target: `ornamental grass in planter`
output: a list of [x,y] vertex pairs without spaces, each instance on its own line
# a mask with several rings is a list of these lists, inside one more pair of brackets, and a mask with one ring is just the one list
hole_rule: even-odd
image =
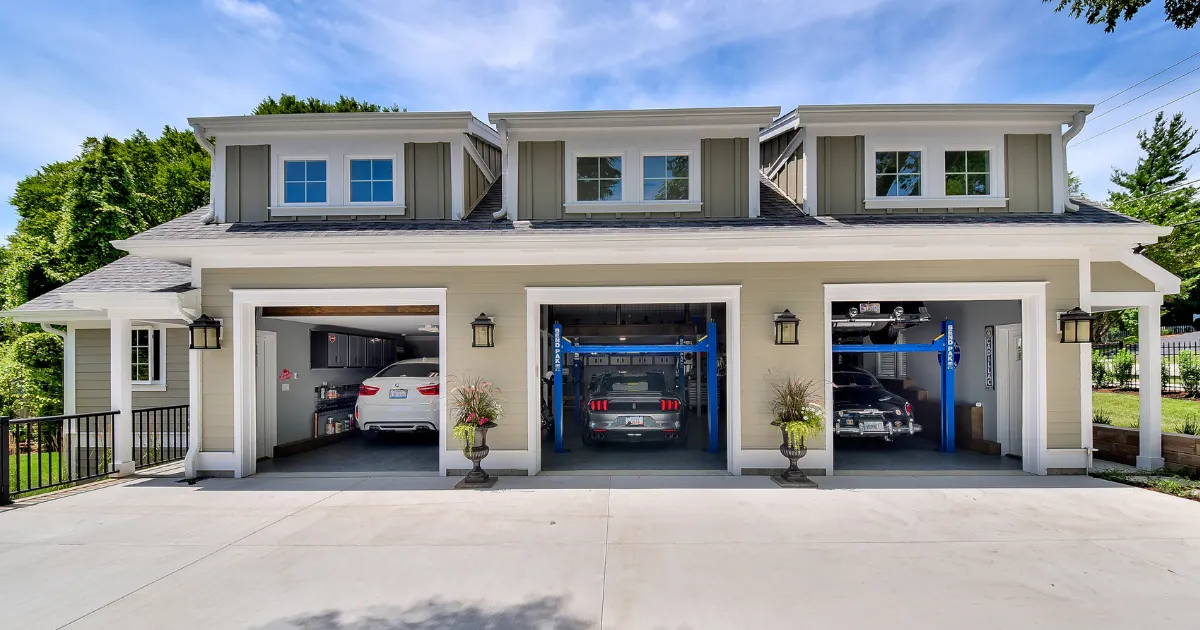
[[782,437],[780,452],[789,460],[789,467],[780,474],[772,477],[780,485],[794,487],[816,487],[800,469],[796,462],[807,453],[806,440],[824,431],[824,410],[821,404],[819,384],[811,379],[804,379],[788,376],[769,379],[772,394],[770,400],[770,409],[774,419],[771,424],[780,428]]
[[451,434],[462,446],[462,452],[473,464],[473,468],[456,487],[491,487],[496,480],[482,469],[480,463],[489,454],[490,449],[487,445],[487,433],[489,429],[498,426],[496,422],[503,414],[500,396],[500,390],[491,383],[480,378],[461,379],[462,384],[451,389],[451,404],[453,423]]

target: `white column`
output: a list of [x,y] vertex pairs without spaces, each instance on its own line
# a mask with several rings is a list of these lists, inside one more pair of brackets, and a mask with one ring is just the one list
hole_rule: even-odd
[[748,213],[749,217],[754,218],[760,216],[760,180],[762,176],[760,169],[760,160],[761,158],[759,136],[755,134],[749,138],[749,150],[748,154],[749,170],[748,174],[750,178],[748,192],[749,192]]
[[463,189],[465,151],[464,147],[464,134],[456,134],[456,137],[451,140],[450,145],[451,158],[450,162],[451,204],[451,219],[458,220],[462,218],[466,210]]
[[110,319],[110,408],[117,411],[113,429],[114,465],[118,476],[125,476],[133,473],[135,466],[133,459],[133,409],[131,375],[131,324],[129,319]]
[[202,449],[203,375],[203,350],[191,349],[189,354],[189,446],[184,460],[185,478],[194,479],[199,475],[199,455]]
[[1153,470],[1162,468],[1164,464],[1161,449],[1161,375],[1160,306],[1156,305],[1139,306],[1139,381],[1140,423],[1139,436],[1140,450],[1136,461],[1138,469]]

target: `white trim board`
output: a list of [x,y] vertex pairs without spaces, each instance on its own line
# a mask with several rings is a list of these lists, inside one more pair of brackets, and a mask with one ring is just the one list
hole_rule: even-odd
[[[1023,364],[1023,396],[1022,467],[1025,472],[1044,475],[1047,469],[1047,427],[1048,423],[1047,388],[1047,333],[1046,282],[952,282],[948,283],[891,283],[825,284],[824,308],[825,312],[825,396],[827,417],[832,417],[832,302],[837,301],[890,301],[913,300],[938,301],[1021,300],[1022,317],[1021,321],[1025,360]],[[826,430],[826,449],[833,454],[833,433]]]
[[[447,288],[399,288],[323,289],[233,289],[233,384],[234,448],[233,469],[235,478],[255,474],[255,425],[256,414],[254,378],[255,371],[254,346],[256,335],[255,308],[270,306],[365,306],[383,304],[400,306],[421,305],[435,305],[439,307],[439,330],[447,331]],[[445,476],[448,460],[446,449],[447,388],[448,361],[446,349],[446,335],[439,335],[439,387],[443,393],[439,398],[439,472]]]
[[726,328],[725,332],[727,366],[726,373],[727,419],[727,470],[734,475],[741,475],[741,360],[740,285],[698,285],[692,286],[526,287],[527,305],[526,312],[528,441],[527,468],[531,475],[541,471],[540,397],[542,391],[540,377],[544,370],[541,364],[541,309],[542,305],[598,304],[726,303]]

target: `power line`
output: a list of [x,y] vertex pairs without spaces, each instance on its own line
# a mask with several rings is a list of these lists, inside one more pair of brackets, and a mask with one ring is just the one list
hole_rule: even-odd
[[1200,88],[1197,89],[1160,106],[1154,108],[1139,115],[1129,119],[1121,123],[1089,137],[1074,144],[1074,146],[1078,146],[1110,132],[1125,125],[1135,121],[1147,115],[1160,111],[1168,106],[1173,104],[1197,93],[1200,93]]
[[1089,117],[1093,120],[1108,114],[1160,89],[1199,70],[1200,70],[1200,65],[1160,85],[1105,111],[1099,114]]
[[1101,105],[1135,88],[1181,64],[1195,57],[1200,56],[1200,50],[1191,55],[1182,59],[1147,78],[1132,85],[1095,104],[1095,106]]
[[1193,184],[1200,183],[1200,178],[1182,182],[1166,189],[1149,194],[1130,198],[1121,203],[1114,204],[1114,207],[1118,207],[1160,195],[1170,193],[1190,186]]

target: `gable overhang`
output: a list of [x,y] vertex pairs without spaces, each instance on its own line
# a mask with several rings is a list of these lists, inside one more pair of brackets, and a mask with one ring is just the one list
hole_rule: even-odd
[[1007,124],[1032,125],[1069,125],[1078,113],[1091,114],[1094,106],[1087,104],[865,104],[860,105],[815,105],[798,107],[782,117],[765,132],[777,134],[792,128],[820,125],[909,125],[915,124],[950,125]]
[[148,320],[187,323],[199,317],[200,301],[200,289],[192,289],[184,292],[121,292],[117,291],[95,292],[81,292],[68,294],[64,297],[79,309],[102,313],[106,319]]
[[681,109],[609,110],[579,111],[490,113],[488,119],[494,124],[503,123],[510,132],[527,130],[558,131],[601,129],[676,128],[717,128],[728,127],[761,129],[770,125],[780,112],[780,107],[766,107],[691,108]]
[[197,133],[206,137],[233,134],[278,134],[365,133],[417,131],[437,131],[466,133],[477,136],[498,147],[501,138],[494,128],[476,118],[468,111],[455,112],[375,112],[296,114],[252,116],[194,117],[187,120]]
[[24,311],[20,310],[0,311],[0,316],[9,317],[18,322],[42,324],[62,324],[80,322],[86,322],[107,321],[107,316],[103,311],[74,308],[62,308],[58,309],[32,310]]
[[1129,249],[1094,252],[1091,256],[1091,262],[1117,262],[1121,263],[1153,284],[1156,292],[1165,295],[1174,295],[1181,292],[1181,279],[1171,273],[1144,256],[1136,253]]

